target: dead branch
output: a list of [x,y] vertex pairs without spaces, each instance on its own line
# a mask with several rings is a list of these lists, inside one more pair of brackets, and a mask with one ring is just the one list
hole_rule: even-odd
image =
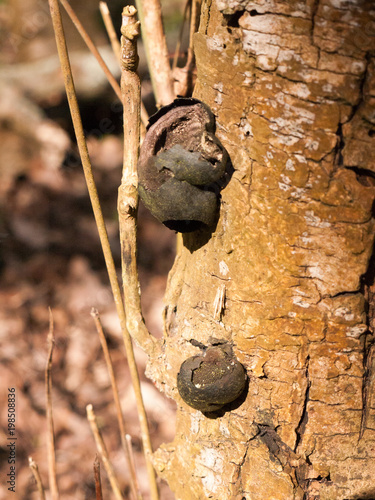
[[51,398],[52,384],[51,373],[53,349],[54,349],[54,328],[52,312],[50,308],[49,313],[49,331],[47,339],[49,348],[45,373],[46,410],[47,424],[47,451],[48,457],[49,483],[51,492],[52,500],[59,500],[59,495],[56,474],[55,444],[52,405],[52,396]]

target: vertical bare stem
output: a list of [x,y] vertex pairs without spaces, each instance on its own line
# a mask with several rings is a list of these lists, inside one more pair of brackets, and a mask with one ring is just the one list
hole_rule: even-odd
[[52,500],[58,500],[59,497],[56,474],[55,445],[52,406],[52,399],[51,395],[52,387],[51,371],[53,350],[54,346],[54,326],[53,321],[52,312],[49,308],[49,331],[47,340],[49,347],[47,362],[45,372],[46,409],[47,425],[47,450],[48,458],[49,482]]
[[[127,319],[128,332],[147,331],[144,322],[141,311],[138,274],[136,263],[136,214],[138,206],[138,190],[137,163],[139,150],[140,98],[140,82],[136,70],[138,63],[136,40],[139,33],[139,22],[135,21],[136,9],[125,8],[123,12],[122,40],[122,68],[121,87],[123,95],[124,115],[124,146],[123,169],[121,183],[119,190],[118,206],[121,244],[122,252],[122,270],[123,288]],[[147,334],[143,332],[142,336]]]
[[29,462],[29,466],[32,472],[36,482],[39,494],[40,500],[45,500],[45,493],[44,489],[39,472],[39,470],[37,464],[32,458],[31,456],[28,458]]
[[76,15],[74,11],[70,5],[66,0],[60,0],[61,3],[72,21],[76,27],[79,33],[86,44],[90,51],[94,56],[103,70],[108,80],[116,94],[121,101],[121,91],[119,86],[116,80],[113,76],[105,62],[86,31]]
[[170,67],[168,51],[163,27],[160,0],[136,0],[136,4],[142,26],[142,36],[144,43],[148,65],[150,71],[151,79],[156,100],[158,107],[166,105],[173,101],[174,97],[172,72]]
[[[175,80],[175,90],[176,94],[184,96],[192,95],[193,87],[193,74],[195,63],[194,59],[193,44],[194,33],[196,32],[199,21],[200,11],[200,0],[189,0],[185,8],[184,21],[187,13],[187,8],[189,4],[190,10],[189,33],[189,44],[187,54],[187,61],[184,67],[182,68],[177,67],[178,56],[178,52],[180,48],[179,43],[176,49],[177,53],[175,55],[173,66],[173,73]],[[184,25],[183,21],[181,31]],[[180,34],[181,39],[181,32]]]
[[201,5],[201,4],[200,0],[192,0],[191,15],[190,25],[189,44],[189,50],[193,52],[193,39],[194,35],[198,28]]
[[200,0],[192,0],[191,11],[190,27],[189,38],[189,42],[188,55],[186,67],[188,72],[192,72],[194,65],[194,56],[193,47],[194,35],[198,28],[199,20],[201,5]]
[[130,473],[131,481],[131,488],[134,496],[137,500],[141,500],[141,496],[137,479],[133,465],[131,455],[125,438],[126,432],[125,424],[121,407],[116,380],[110,355],[107,343],[98,312],[94,307],[91,311],[92,318],[93,317],[100,340],[106,363],[109,375],[115,404],[118,423],[119,425],[122,447],[125,454]]
[[[120,43],[118,40],[108,8],[107,4],[104,2],[100,2],[100,8],[105,25],[110,41],[111,41],[112,49],[117,58],[121,69],[121,48]],[[141,121],[144,126],[144,130],[142,130],[142,133],[145,133],[145,128],[147,124],[149,117],[146,108],[141,101]]]
[[108,36],[111,43],[112,49],[117,59],[120,60],[120,43],[117,36],[108,7],[107,3],[103,1],[99,1],[99,7]]
[[[136,216],[138,204],[138,191],[137,164],[139,149],[140,125],[140,81],[136,71],[138,63],[137,46],[137,40],[140,30],[139,21],[135,21],[137,10],[131,6],[124,7],[122,18],[121,59],[122,67],[121,88],[123,97],[124,115],[124,150],[123,171],[118,200],[122,265],[123,290],[127,316],[127,329],[138,337],[146,337],[150,336],[143,319],[141,309],[138,274],[136,263]],[[152,449],[146,414],[139,412],[143,444],[151,490],[151,497],[155,500],[159,498],[154,468],[151,461]]]
[[103,500],[101,483],[100,468],[100,463],[98,457],[97,453],[93,465],[94,472],[95,488],[96,496],[96,500]]
[[89,421],[94,437],[96,443],[97,449],[105,468],[116,500],[123,500],[123,498],[119,484],[112,465],[109,459],[108,453],[105,444],[98,427],[95,414],[93,408],[90,403],[86,408],[88,421]]

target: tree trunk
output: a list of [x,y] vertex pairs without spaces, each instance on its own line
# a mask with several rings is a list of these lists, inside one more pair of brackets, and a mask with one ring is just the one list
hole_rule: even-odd
[[[155,453],[155,466],[179,499],[245,499],[258,500],[375,498],[375,360],[371,318],[373,273],[369,268],[375,229],[373,214],[375,163],[375,8],[372,0],[244,0],[203,0],[200,28],[194,42],[198,73],[195,96],[210,106],[217,119],[217,135],[228,150],[234,171],[221,196],[220,218],[213,234],[198,232],[183,236],[183,244],[170,275],[166,299],[166,332],[163,355],[149,364],[148,371],[159,387],[178,402],[177,430],[174,442],[163,446]],[[175,378],[183,361],[200,350],[189,342],[192,338],[207,345],[210,337],[232,341],[236,356],[247,369],[249,384],[245,401],[211,418],[187,406],[178,395]],[[221,315],[214,311],[216,295],[223,297]]]

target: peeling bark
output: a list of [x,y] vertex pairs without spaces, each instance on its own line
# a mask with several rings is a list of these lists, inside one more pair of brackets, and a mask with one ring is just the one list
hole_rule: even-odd
[[[373,206],[375,191],[375,11],[373,2],[362,0],[324,0],[299,2],[292,0],[207,0],[203,2],[200,29],[194,40],[198,74],[195,96],[210,106],[217,118],[217,134],[230,154],[234,172],[222,192],[220,216],[215,232],[184,235],[184,243],[170,275],[166,301],[166,335],[162,357],[149,363],[148,371],[159,387],[178,402],[177,432],[174,442],[163,446],[155,453],[155,466],[180,499],[347,499],[375,497],[375,360],[373,338],[374,297],[374,273],[369,267],[375,232]],[[211,418],[185,405],[177,394],[176,375],[183,360],[199,351],[190,342],[191,338],[207,345],[210,337],[231,341],[239,361],[246,367],[250,380],[246,399]],[[217,313],[217,298],[225,284],[225,296]]]

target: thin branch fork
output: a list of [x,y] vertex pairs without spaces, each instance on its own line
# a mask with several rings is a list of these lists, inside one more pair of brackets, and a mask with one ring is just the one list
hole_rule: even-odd
[[173,72],[177,66],[179,57],[180,57],[180,51],[181,47],[184,28],[187,17],[188,11],[191,11],[191,6],[192,0],[186,0],[185,6],[184,8],[183,19],[180,28],[180,30],[177,43],[175,49],[174,57],[172,67],[172,74]]
[[[184,16],[180,32],[179,42],[176,47],[176,51],[173,63],[174,90],[177,95],[187,96],[192,92],[193,88],[195,61],[193,49],[193,39],[198,27],[200,14],[200,0],[188,0],[185,6]],[[183,69],[177,66],[183,29],[187,14],[187,12],[190,8],[189,44],[187,54],[187,61]]]
[[31,456],[30,455],[28,459],[29,463],[29,466],[32,472],[36,482],[38,490],[40,500],[45,500],[45,493],[44,489],[40,475],[37,463],[35,462]]

